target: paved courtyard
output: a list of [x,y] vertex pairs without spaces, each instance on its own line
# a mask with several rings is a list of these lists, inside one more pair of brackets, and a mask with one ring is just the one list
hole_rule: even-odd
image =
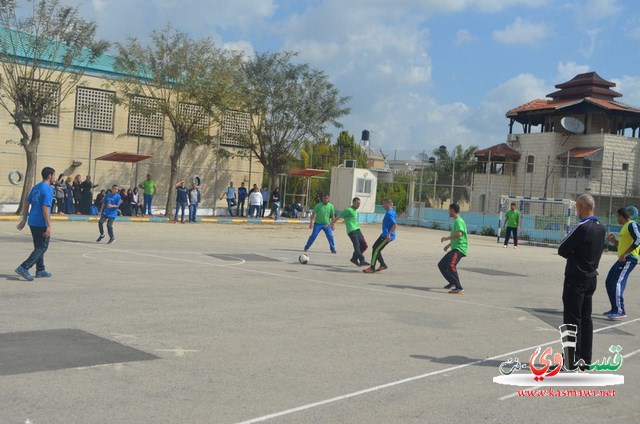
[[[610,356],[609,346],[622,345],[624,385],[606,387],[616,390],[616,397],[519,398],[515,387],[493,383],[502,362],[515,357],[526,363],[537,346],[547,344],[559,353],[563,262],[554,249],[527,247],[504,249],[491,238],[471,236],[470,253],[459,265],[465,296],[447,295],[436,265],[442,254],[441,231],[400,226],[397,240],[383,251],[389,270],[367,276],[349,262],[350,244],[340,224],[336,232],[338,255],[332,255],[322,233],[312,247],[308,266],[296,262],[310,230],[303,224],[188,224],[115,222],[116,244],[96,243],[97,225],[92,222],[55,222],[46,264],[53,278],[24,282],[13,271],[32,249],[29,231],[17,232],[14,221],[0,221],[0,251],[3,261],[0,279],[0,423],[232,423],[245,422],[300,423],[395,423],[640,422],[637,401],[640,397],[640,305],[639,274],[631,274],[626,296],[628,319],[615,323],[597,315],[609,309],[603,279],[616,256],[605,253],[594,303],[594,359]],[[362,230],[371,245],[379,232],[379,225],[365,225]]]

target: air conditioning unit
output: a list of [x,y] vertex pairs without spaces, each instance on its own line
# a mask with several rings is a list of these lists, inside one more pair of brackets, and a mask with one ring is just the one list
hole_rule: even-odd
[[345,160],[344,163],[344,167],[347,168],[356,168],[356,160]]

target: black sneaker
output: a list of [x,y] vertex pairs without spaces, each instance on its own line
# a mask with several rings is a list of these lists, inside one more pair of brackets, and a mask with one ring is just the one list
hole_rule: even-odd
[[100,235],[96,241],[97,242],[101,242],[105,237],[105,235]]
[[361,265],[357,259],[353,258],[351,260],[350,258],[350,263],[351,261],[354,265],[359,266]]
[[370,263],[365,261],[363,261],[358,265],[363,266],[370,266]]
[[107,244],[111,244],[115,242],[116,240],[115,236],[114,238],[110,238]]
[[451,284],[448,284],[443,287],[443,288],[448,290],[453,288],[455,286]]
[[464,290],[461,288],[454,288],[448,292],[449,294],[462,295],[464,294]]

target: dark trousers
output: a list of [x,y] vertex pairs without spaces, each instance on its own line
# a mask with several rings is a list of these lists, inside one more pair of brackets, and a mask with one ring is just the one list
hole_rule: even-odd
[[457,265],[464,256],[459,250],[453,249],[448,252],[440,261],[438,264],[438,268],[448,283],[454,285],[457,289],[462,289],[462,288],[457,270]]
[[268,204],[268,201],[263,201],[263,203],[260,212],[260,216],[263,217],[265,216],[265,212]]
[[362,253],[368,248],[366,241],[360,230],[356,230],[348,233],[348,237],[349,237],[353,245],[354,251],[352,257],[352,259],[358,260],[360,262],[365,262],[365,258]]
[[591,364],[592,354],[593,325],[591,316],[592,312],[592,297],[597,285],[597,281],[596,277],[580,279],[569,277],[565,277],[562,297],[564,309],[563,324],[577,324],[576,360],[583,359],[586,364]]
[[504,245],[507,246],[510,239],[510,236],[512,233],[513,237],[514,246],[518,246],[518,228],[516,227],[506,227],[506,232],[505,236]]
[[46,231],[46,227],[30,227],[34,246],[34,249],[30,255],[21,265],[24,268],[28,270],[35,264],[37,272],[45,270],[44,255],[48,248],[50,237],[43,237],[43,235]]
[[236,216],[244,216],[245,199],[241,199],[243,200],[238,200],[238,203],[236,209]]
[[107,231],[110,238],[114,238],[113,226],[114,218],[109,217],[103,214],[100,218],[99,222],[98,223],[100,235],[104,235],[104,229],[103,225],[106,220],[107,223]]
[[633,261],[627,260],[623,262],[616,261],[609,272],[605,283],[607,292],[610,302],[612,311],[621,314],[625,313],[623,294],[627,283],[628,277],[635,267],[637,263]]
[[381,253],[384,248],[391,242],[384,237],[379,237],[374,244],[372,248],[372,256],[370,268],[374,269],[377,262],[379,262],[381,266],[386,267],[386,263],[385,263]]

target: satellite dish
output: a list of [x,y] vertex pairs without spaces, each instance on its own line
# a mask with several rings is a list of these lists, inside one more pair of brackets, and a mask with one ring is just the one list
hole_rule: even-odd
[[585,129],[585,125],[579,119],[572,117],[563,117],[560,122],[561,126],[566,130],[571,133],[576,134],[583,133]]
[[199,176],[197,175],[196,175],[192,177],[192,183],[195,183],[197,187],[201,185],[201,180]]

